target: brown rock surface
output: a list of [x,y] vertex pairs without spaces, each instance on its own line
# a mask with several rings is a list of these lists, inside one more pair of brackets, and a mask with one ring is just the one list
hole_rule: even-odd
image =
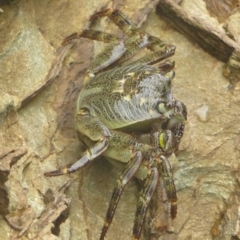
[[[44,172],[57,168],[57,164],[65,165],[79,158],[83,149],[77,138],[74,128],[74,111],[76,98],[81,87],[84,74],[91,60],[105,45],[84,39],[79,40],[70,50],[60,46],[64,37],[87,27],[90,14],[105,5],[118,7],[138,25],[143,23],[143,28],[150,33],[178,47],[173,58],[176,62],[176,76],[173,82],[175,97],[185,103],[188,109],[188,122],[177,156],[171,158],[178,195],[178,217],[168,227],[174,233],[164,233],[159,237],[151,237],[151,239],[224,239],[239,238],[239,184],[240,116],[240,90],[238,82],[232,90],[228,90],[229,83],[222,75],[223,63],[203,51],[195,42],[191,42],[165,22],[153,11],[156,1],[75,1],[19,0],[19,1],[0,1],[0,36],[0,145],[0,211],[1,215],[0,236],[4,239],[70,239],[93,240],[98,239],[110,198],[119,170],[114,168],[104,159],[97,160],[92,165],[69,176],[64,176],[48,179],[43,176]],[[127,186],[117,209],[116,215],[105,239],[130,239],[135,209],[139,191],[138,184],[133,180]],[[191,11],[206,17],[208,13],[204,1],[191,1]],[[117,29],[107,20],[103,19],[97,27],[113,33]],[[152,227],[157,228],[161,218],[161,212],[156,211]],[[233,33],[237,37],[240,30],[234,28]],[[150,239],[146,232],[142,239]],[[63,67],[60,63],[65,55]],[[229,26],[234,27],[229,18]],[[199,2],[203,5],[199,11]],[[185,0],[186,9],[189,3]]]

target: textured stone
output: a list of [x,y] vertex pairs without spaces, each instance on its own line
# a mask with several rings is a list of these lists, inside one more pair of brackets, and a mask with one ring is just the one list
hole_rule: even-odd
[[[0,24],[1,33],[0,46],[0,110],[1,118],[0,141],[1,147],[0,160],[3,164],[1,170],[7,169],[7,175],[0,175],[9,200],[8,211],[0,211],[8,219],[9,225],[1,217],[0,232],[3,239],[12,239],[17,236],[21,239],[31,238],[42,239],[98,239],[110,199],[119,171],[103,159],[98,159],[90,166],[71,175],[73,181],[70,185],[69,176],[64,176],[47,179],[43,176],[44,172],[57,168],[58,164],[65,165],[79,158],[84,148],[77,138],[74,125],[74,112],[77,95],[81,88],[84,74],[91,60],[105,45],[81,39],[69,50],[61,46],[62,40],[73,32],[80,31],[88,26],[88,21],[91,14],[102,6],[106,5],[107,1],[28,1],[21,0],[10,3],[1,3]],[[158,232],[161,237],[143,235],[141,239],[224,239],[223,236],[238,237],[239,201],[238,197],[239,179],[237,173],[239,168],[240,130],[239,120],[240,104],[240,90],[238,82],[233,90],[228,90],[229,83],[222,75],[223,63],[203,51],[195,42],[191,42],[152,12],[155,1],[112,1],[107,5],[118,7],[139,26],[145,21],[143,28],[149,33],[177,46],[176,54],[172,57],[176,62],[176,76],[172,83],[174,87],[174,96],[185,103],[188,109],[188,119],[185,132],[177,155],[171,158],[178,195],[178,214],[175,220],[167,222],[168,228],[174,233]],[[138,186],[133,179],[125,189],[106,239],[130,239],[139,190]],[[121,35],[108,20],[103,19],[95,27]],[[202,119],[195,113],[204,106],[208,107],[207,116]],[[165,220],[157,210],[148,220],[160,216],[155,223],[161,225]],[[55,70],[49,73],[51,65],[56,66]],[[59,75],[49,84],[49,78]],[[208,17],[204,9],[204,18]],[[204,6],[201,0],[198,5]],[[198,16],[202,14],[199,8]]]

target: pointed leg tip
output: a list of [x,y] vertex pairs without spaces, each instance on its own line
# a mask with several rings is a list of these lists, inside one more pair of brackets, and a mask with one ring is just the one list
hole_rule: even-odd
[[46,177],[53,177],[63,175],[67,173],[64,169],[60,169],[52,171],[48,172],[45,172],[44,175]]
[[46,177],[50,177],[57,176],[60,174],[57,174],[57,171],[52,171],[50,172],[45,172],[44,175]]
[[113,8],[107,8],[102,10],[101,10],[97,12],[92,15],[91,14],[90,21],[92,21],[100,17],[112,15],[110,14],[115,11],[114,10]]
[[62,43],[62,46],[65,46],[66,45],[73,40],[77,39],[79,36],[79,34],[75,32],[75,33],[72,34],[64,39]]

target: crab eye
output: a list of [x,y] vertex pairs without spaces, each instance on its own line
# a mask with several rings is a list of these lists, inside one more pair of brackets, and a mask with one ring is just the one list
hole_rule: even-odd
[[166,131],[161,132],[158,139],[160,148],[165,152],[167,153],[168,152],[172,150],[174,146],[174,143],[173,134],[170,130],[166,130]]
[[167,137],[168,137],[166,133],[164,132],[165,133],[161,133],[159,136],[159,144],[162,149],[165,150],[167,141]]
[[158,104],[158,111],[162,114],[167,113],[165,112],[169,111],[169,108],[168,108],[166,103],[161,102],[161,103]]

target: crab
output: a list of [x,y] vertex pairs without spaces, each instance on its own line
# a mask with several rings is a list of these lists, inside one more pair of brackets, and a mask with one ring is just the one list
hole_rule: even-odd
[[[170,60],[158,63],[174,54],[175,46],[165,43],[159,39],[135,27],[131,22],[119,9],[104,9],[92,15],[91,20],[106,16],[116,24],[129,38],[125,40],[119,40],[116,36],[102,32],[88,29],[65,38],[63,44],[67,44],[71,41],[82,37],[109,43],[107,49],[96,57],[91,63],[86,73],[84,84],[77,101],[76,112],[76,130],[79,138],[86,146],[86,150],[78,161],[69,166],[45,173],[45,176],[56,176],[74,172],[83,167],[100,155],[104,156],[111,162],[122,167],[123,169],[117,180],[117,185],[114,189],[101,234],[100,240],[104,239],[112,220],[122,192],[125,186],[134,176],[145,181],[143,188],[140,195],[133,228],[132,239],[139,239],[141,234],[142,226],[149,203],[157,186],[159,176],[162,176],[168,199],[171,205],[171,216],[173,220],[176,216],[177,210],[176,204],[177,198],[171,167],[168,157],[177,150],[184,131],[184,127],[187,116],[187,110],[183,103],[173,98],[171,81],[174,77],[174,62]],[[145,47],[154,52],[124,66],[125,61],[129,59],[140,50]]]

